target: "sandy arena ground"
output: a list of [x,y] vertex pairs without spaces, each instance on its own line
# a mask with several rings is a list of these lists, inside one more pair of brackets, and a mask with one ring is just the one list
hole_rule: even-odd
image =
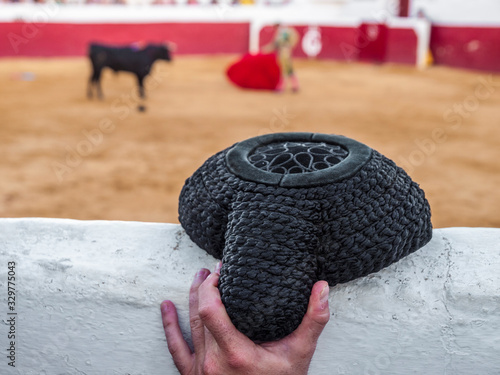
[[422,71],[410,67],[361,65],[324,61],[296,61],[296,67],[303,88],[299,94],[243,91],[233,86],[225,79],[224,70],[235,57],[178,57],[174,63],[158,62],[148,82],[146,112],[138,113],[134,78],[126,73],[115,75],[107,71],[103,78],[104,101],[88,100],[85,95],[89,66],[87,59],[0,59],[0,217],[57,217],[79,219],[129,220],[177,223],[178,196],[185,179],[212,154],[238,141],[264,133],[287,131],[310,131],[345,135],[365,143],[394,160],[408,172],[424,189],[431,205],[434,227],[463,226],[500,227],[500,75],[435,67]]

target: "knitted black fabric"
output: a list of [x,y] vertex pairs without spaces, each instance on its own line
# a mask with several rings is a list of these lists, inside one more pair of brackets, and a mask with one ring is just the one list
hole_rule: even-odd
[[219,287],[223,302],[232,321],[239,330],[255,341],[269,341],[282,338],[296,329],[304,316],[313,284],[319,280],[327,280],[331,286],[376,272],[425,245],[431,238],[430,208],[423,192],[401,168],[378,152],[348,138],[308,133],[282,133],[249,139],[211,156],[186,182],[180,195],[179,220],[191,239],[199,246],[215,257],[223,260]]

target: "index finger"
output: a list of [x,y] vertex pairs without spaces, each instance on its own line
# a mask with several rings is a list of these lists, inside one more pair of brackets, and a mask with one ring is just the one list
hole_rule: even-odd
[[330,318],[330,313],[328,304],[329,288],[327,281],[318,281],[313,286],[307,311],[299,327],[287,337],[285,339],[294,349],[294,353],[303,353],[307,354],[311,351],[314,352],[319,337]]
[[231,321],[222,302],[218,288],[219,273],[212,273],[203,283],[199,289],[199,315],[205,326],[211,334],[220,348],[227,353],[233,352],[235,348],[240,348],[243,346],[253,345],[253,342],[240,332],[236,328]]

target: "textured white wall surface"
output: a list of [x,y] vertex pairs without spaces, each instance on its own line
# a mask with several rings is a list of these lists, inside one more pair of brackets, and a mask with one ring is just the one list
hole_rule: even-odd
[[[83,221],[52,219],[0,219],[0,318],[2,322],[0,336],[0,374],[66,375],[71,374],[169,375],[177,373],[168,352],[161,324],[159,303],[167,297],[178,305],[182,324],[187,335],[188,291],[194,273],[201,267],[214,268],[216,261],[192,243],[179,225],[129,222]],[[483,375],[500,373],[500,229],[449,228],[434,230],[434,238],[428,245],[397,263],[375,274],[332,288],[330,293],[331,319],[320,339],[309,374],[474,374]],[[8,285],[8,277],[15,274],[15,279]],[[16,263],[9,271],[9,262]]]
[[[122,6],[98,4],[90,4],[86,5],[49,3],[42,4],[26,3],[0,3],[0,20],[10,22],[20,19],[38,24],[46,22],[135,22],[176,22],[189,21],[222,22],[247,21],[257,18],[261,20],[290,22],[295,19],[314,24],[335,21],[344,18],[361,19],[368,19],[376,17],[382,13],[387,16],[398,14],[394,9],[386,4],[388,0],[380,0],[360,1],[344,3],[312,3],[306,0],[285,6],[232,6],[225,4],[189,6],[162,6],[136,5]],[[151,2],[154,0],[144,0],[144,2]]]
[[435,23],[441,24],[481,26],[489,26],[498,27],[500,24],[500,2],[497,0],[476,0],[472,1],[454,0],[411,0],[410,5],[411,15],[415,15],[419,10],[424,10],[428,17]]

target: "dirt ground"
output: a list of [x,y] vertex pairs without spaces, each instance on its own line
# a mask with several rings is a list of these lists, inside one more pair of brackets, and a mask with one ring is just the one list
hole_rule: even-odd
[[134,78],[126,73],[114,74],[106,72],[103,78],[104,101],[88,100],[85,94],[89,65],[86,59],[0,59],[0,217],[55,217],[79,219],[127,220],[177,223],[178,196],[184,181],[212,154],[237,142],[260,134],[285,131],[309,131],[340,134],[356,139],[383,153],[405,169],[424,189],[431,205],[434,227],[467,226],[500,227],[500,75],[435,67],[420,71],[411,67],[349,64],[329,61],[298,60],[296,66],[302,89],[299,94],[246,91],[234,87],[225,79],[224,70],[235,57],[177,57],[174,63],[158,62],[148,81],[146,111],[138,112]]

